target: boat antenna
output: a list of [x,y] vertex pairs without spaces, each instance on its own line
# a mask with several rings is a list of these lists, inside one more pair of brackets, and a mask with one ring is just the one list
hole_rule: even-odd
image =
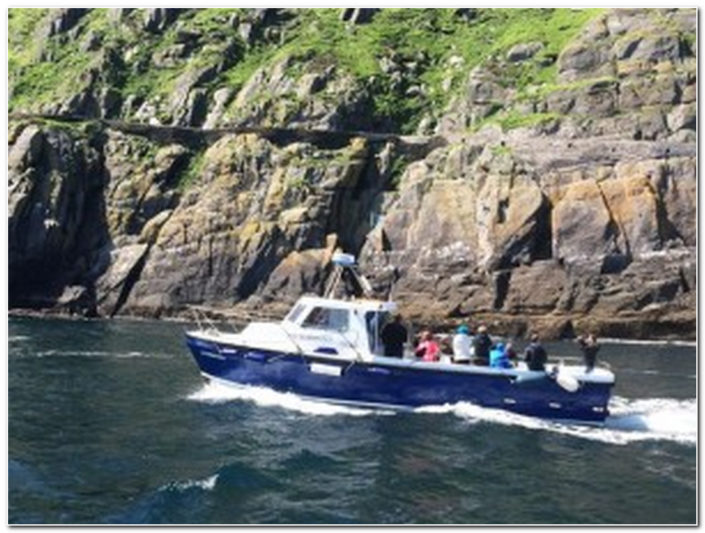
[[354,255],[337,252],[333,254],[331,261],[334,266],[333,272],[327,285],[324,292],[324,297],[329,298],[333,297],[340,283],[344,271],[347,270],[353,277],[361,289],[365,297],[372,297],[372,288],[369,282],[364,275],[360,273],[357,267]]

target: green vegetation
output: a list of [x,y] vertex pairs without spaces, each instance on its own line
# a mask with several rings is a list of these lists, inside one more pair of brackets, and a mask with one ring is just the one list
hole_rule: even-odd
[[29,64],[35,59],[38,54],[38,47],[40,40],[37,35],[38,31],[38,26],[47,14],[48,9],[41,9],[33,8],[31,9],[9,9],[8,14],[8,26],[12,29],[8,33],[8,69],[10,76],[19,74],[22,68]]
[[312,188],[312,184],[310,182],[310,174],[307,170],[307,168],[303,168],[299,175],[288,178],[286,183],[288,188],[295,192],[302,193],[307,193],[311,192]]
[[390,166],[388,184],[388,190],[397,190],[401,181],[401,178],[409,163],[406,157],[402,154],[394,157]]
[[[532,83],[552,82],[555,78],[555,66],[542,66],[544,59],[556,56],[566,42],[573,38],[586,22],[598,14],[601,10],[537,9],[480,9],[474,19],[468,21],[452,9],[385,9],[375,15],[371,23],[358,26],[349,26],[339,20],[339,9],[301,10],[300,23],[292,38],[276,51],[274,58],[293,53],[313,53],[317,56],[334,57],[339,68],[362,80],[374,79],[371,86],[376,115],[389,118],[394,129],[404,132],[412,132],[426,110],[441,110],[458,89],[470,70],[490,57],[503,57],[512,46],[520,42],[540,41],[545,45],[534,61],[527,62],[503,74],[506,82],[522,88]],[[422,88],[421,94],[409,95],[406,91],[408,87],[394,88],[393,74],[382,72],[379,59],[390,56],[402,67],[415,66],[418,85]],[[449,69],[449,60],[453,55],[462,59],[461,68]],[[443,91],[443,84],[448,77],[451,90]]]
[[522,127],[529,127],[544,124],[559,119],[560,115],[557,113],[534,113],[523,115],[520,114],[515,111],[511,111],[496,119],[504,131],[506,131]]
[[521,113],[513,108],[488,117],[483,120],[478,122],[471,130],[477,131],[489,124],[498,124],[504,132],[523,127],[531,127],[549,123],[549,122],[560,119],[561,115],[557,113]]
[[200,178],[204,169],[205,163],[205,149],[192,155],[190,160],[184,171],[180,174],[177,186],[178,190],[183,192],[192,184],[198,181]]
[[8,75],[10,83],[11,95],[9,106],[10,110],[36,108],[37,104],[51,102],[57,93],[68,94],[69,87],[75,88],[78,79],[91,58],[70,46],[62,46],[55,40],[41,38],[48,24],[47,16],[50,10],[46,9],[15,9],[9,9],[8,18],[9,33],[8,42]]
[[[463,87],[469,71],[480,64],[493,71],[501,83],[522,90],[532,86],[555,83],[556,70],[552,62],[563,47],[600,9],[476,9],[464,14],[455,9],[382,9],[368,24],[352,25],[340,21],[340,9],[309,9],[289,10],[287,23],[278,27],[280,38],[257,38],[250,47],[243,42],[236,25],[228,23],[233,14],[244,19],[252,14],[243,9],[188,9],[160,35],[144,31],[144,11],[135,10],[116,21],[106,9],[94,9],[82,18],[72,32],[40,40],[37,36],[51,19],[50,9],[9,9],[9,72],[11,92],[10,110],[36,110],[40,104],[62,102],[92,81],[84,73],[93,67],[98,71],[112,70],[107,80],[101,77],[97,84],[108,85],[126,97],[131,94],[140,99],[167,100],[175,89],[175,83],[184,72],[219,64],[224,66],[215,78],[199,85],[211,91],[226,85],[239,90],[259,67],[269,68],[286,56],[294,57],[286,74],[295,78],[307,72],[335,65],[337,76],[348,75],[358,82],[356,90],[368,92],[372,106],[369,112],[381,128],[405,133],[414,131],[421,118],[430,112],[437,114]],[[533,60],[511,65],[501,61],[513,45],[537,40],[544,45]],[[186,53],[180,31],[184,29],[202,35],[197,45]],[[83,44],[89,32],[101,38],[101,46],[89,51]],[[154,57],[174,57],[156,66]],[[280,98],[264,93],[261,98]]]
[[498,157],[511,155],[512,152],[510,147],[507,146],[503,144],[499,145],[495,145],[491,147],[491,151],[493,155]]

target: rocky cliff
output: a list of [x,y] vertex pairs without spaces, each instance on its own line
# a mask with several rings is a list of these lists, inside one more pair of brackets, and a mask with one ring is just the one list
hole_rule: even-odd
[[191,10],[11,9],[10,13],[9,234],[10,306],[105,316],[120,314],[159,316],[184,314],[194,307],[225,315],[232,310],[280,313],[303,292],[319,292],[330,272],[330,256],[337,247],[356,254],[381,298],[392,294],[409,317],[422,323],[493,322],[495,330],[520,335],[534,328],[554,337],[591,329],[602,335],[632,337],[695,337],[696,254],[696,10],[372,10]]

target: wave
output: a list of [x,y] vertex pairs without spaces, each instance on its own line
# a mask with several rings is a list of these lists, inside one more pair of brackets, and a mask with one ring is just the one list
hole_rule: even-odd
[[344,406],[315,400],[307,399],[292,393],[283,393],[264,387],[241,385],[228,385],[212,381],[187,397],[188,400],[212,404],[217,404],[235,401],[249,401],[263,407],[279,407],[310,415],[319,415],[326,416],[337,415],[364,416],[374,414],[390,414],[389,410]]
[[23,342],[31,339],[30,338],[29,336],[21,335],[15,335],[13,336],[9,336],[8,338],[8,342]]
[[697,341],[687,340],[680,340],[676,339],[672,340],[667,339],[663,340],[630,339],[613,338],[601,338],[599,342],[613,344],[636,345],[659,345],[680,346],[693,347],[697,346]]
[[120,352],[93,350],[45,350],[32,353],[26,356],[45,357],[100,357],[125,359],[138,358],[168,359],[173,356],[167,354],[147,353],[138,351]]
[[645,370],[625,368],[621,368],[619,371],[619,375],[625,374],[644,375],[655,376],[668,377],[688,379],[697,379],[697,376],[694,374],[690,374],[674,373],[664,372],[657,370]]
[[687,445],[696,445],[698,427],[697,400],[653,399],[644,399],[632,400],[616,397],[610,403],[610,415],[606,420],[604,426],[594,426],[553,421],[526,416],[502,410],[485,408],[465,402],[449,405],[424,407],[414,410],[420,413],[451,413],[472,423],[487,422],[504,425],[518,426],[533,430],[543,430],[611,444],[624,445],[634,442],[650,440],[665,440]]
[[215,487],[219,476],[218,472],[210,477],[200,480],[190,480],[174,482],[160,488],[160,490],[171,490],[175,489],[181,491],[187,490],[192,488],[196,488],[208,491],[212,491]]
[[220,475],[218,472],[208,477],[201,479],[169,482],[155,489],[151,489],[132,502],[127,508],[106,516],[101,522],[108,524],[176,524],[189,522],[194,513],[203,508],[203,502],[217,486]]
[[8,474],[9,490],[24,493],[31,493],[35,496],[55,496],[59,493],[52,489],[40,473],[28,465],[16,459],[8,458]]

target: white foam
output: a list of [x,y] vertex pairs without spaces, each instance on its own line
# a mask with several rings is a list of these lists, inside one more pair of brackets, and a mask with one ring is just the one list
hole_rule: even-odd
[[28,336],[21,335],[17,335],[15,336],[9,336],[8,339],[9,342],[21,342],[29,340],[31,338]]
[[123,359],[136,358],[151,358],[166,359],[171,357],[165,354],[147,353],[138,351],[120,352],[104,351],[88,350],[84,351],[78,350],[47,350],[34,353],[34,356],[39,357],[104,357],[108,358],[110,357]]
[[224,403],[234,401],[250,401],[260,406],[267,407],[280,407],[306,414],[327,416],[336,415],[365,416],[364,415],[390,413],[386,411],[346,406],[305,399],[292,393],[281,393],[265,387],[238,385],[228,385],[216,382],[210,382],[197,391],[188,396],[189,400],[213,404]]
[[672,340],[667,339],[661,340],[631,339],[610,338],[601,338],[600,341],[604,343],[631,345],[657,345],[680,346],[694,347],[697,346],[697,341],[676,339]]
[[652,399],[631,400],[615,397],[610,404],[610,414],[603,427],[558,422],[521,415],[498,409],[490,409],[464,402],[451,405],[425,407],[415,410],[421,413],[451,413],[472,423],[487,422],[504,425],[518,426],[533,430],[543,430],[612,444],[625,445],[633,442],[649,440],[668,440],[687,445],[696,445],[698,428],[697,407],[697,400]]
[[610,403],[611,416],[606,420],[606,427],[611,429],[630,433],[635,440],[659,439],[670,440],[682,443],[695,445],[697,441],[698,429],[698,411],[696,399],[679,400],[658,398],[631,400],[615,396]]
[[136,351],[130,351],[132,352],[118,353],[114,353],[113,356],[117,358],[127,359],[134,358],[143,358],[164,359],[168,359],[172,356],[165,354],[147,353]]
[[[629,400],[615,396],[610,403],[610,415],[603,426],[561,422],[522,415],[499,409],[485,408],[466,402],[417,408],[413,412],[431,414],[453,414],[472,424],[484,422],[551,432],[618,445],[647,440],[667,440],[687,445],[696,445],[698,427],[697,400],[655,399]],[[279,407],[310,415],[344,415],[357,416],[390,414],[394,411],[344,406],[301,398],[293,393],[280,393],[268,388],[242,385],[237,386],[211,382],[187,397],[190,401],[218,404],[234,401],[250,401],[262,407]]]
[[166,486],[175,488],[179,490],[184,490],[192,488],[198,488],[210,491],[215,487],[219,474],[214,474],[214,475],[202,480],[189,480],[181,482],[176,482]]
[[622,368],[618,371],[620,375],[630,374],[643,375],[655,376],[680,378],[687,379],[695,379],[698,377],[694,374],[690,375],[685,375],[681,373],[674,373],[664,372],[657,370],[645,370],[626,368]]

